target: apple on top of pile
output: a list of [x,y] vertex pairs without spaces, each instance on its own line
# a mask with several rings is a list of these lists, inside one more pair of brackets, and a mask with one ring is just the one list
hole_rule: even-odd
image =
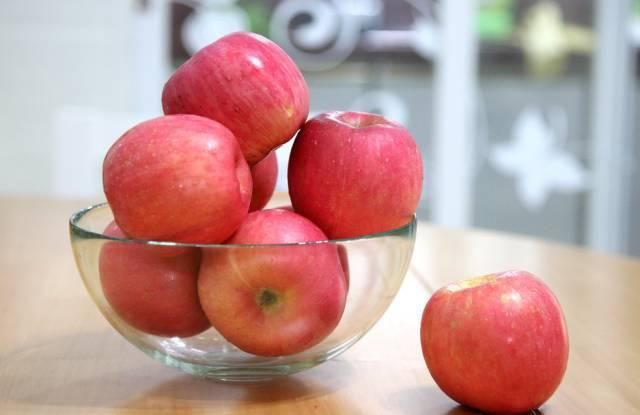
[[[309,119],[309,92],[302,74],[290,57],[272,41],[253,33],[240,32],[227,35],[197,52],[171,75],[162,92],[162,104],[165,115],[141,123],[126,131],[110,148],[103,163],[103,186],[115,219],[104,231],[109,236],[198,244],[279,244],[359,237],[398,228],[411,221],[420,199],[423,179],[421,152],[409,132],[402,126],[379,115],[356,112],[330,111]],[[101,253],[99,267],[104,294],[116,313],[130,325],[147,333],[164,336],[193,336],[213,326],[230,342],[248,353],[264,356],[278,356],[301,352],[320,342],[337,326],[345,306],[348,284],[348,267],[345,253],[332,244],[316,245],[312,258],[301,258],[293,252],[273,252],[280,260],[267,262],[264,256],[226,250],[201,250],[186,245],[159,252],[135,245],[106,244]],[[263,210],[275,188],[277,164],[274,150],[295,137],[287,170],[291,207]],[[317,321],[313,324],[292,323],[288,330],[264,330],[281,311]],[[311,300],[292,310],[279,307],[284,300],[281,287],[292,285]],[[258,320],[238,311],[251,298],[257,312],[265,315],[261,330],[251,328]],[[454,400],[483,407],[472,399],[435,379]],[[422,324],[425,360],[439,351],[426,342],[424,329],[437,323]],[[241,290],[224,289],[238,279],[257,282]],[[531,404],[544,402],[546,395]],[[156,296],[144,295],[151,289]],[[160,283],[165,289],[153,290]]]

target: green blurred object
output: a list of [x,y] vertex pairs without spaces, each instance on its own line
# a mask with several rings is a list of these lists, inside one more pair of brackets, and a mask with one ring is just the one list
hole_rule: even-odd
[[633,13],[636,18],[640,17],[640,0],[634,0],[633,7]]
[[268,37],[269,31],[269,12],[261,1],[240,1],[239,4],[245,11],[249,18],[251,31]]
[[526,11],[517,34],[517,38],[524,54],[529,72],[536,77],[545,78],[551,78],[563,74],[566,70],[570,56],[589,56],[594,48],[593,31],[588,27],[574,24],[565,20],[559,2],[550,0],[540,0]]
[[476,19],[476,28],[478,35],[481,40],[496,41],[505,41],[510,38],[514,30],[513,0],[485,0],[480,3]]

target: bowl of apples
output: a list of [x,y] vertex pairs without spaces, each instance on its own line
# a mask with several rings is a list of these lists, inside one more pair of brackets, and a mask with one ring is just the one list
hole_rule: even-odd
[[[338,111],[323,113],[308,120],[309,102],[307,84],[292,60],[273,42],[252,33],[231,33],[201,50],[174,73],[163,89],[162,102],[165,115],[135,125],[115,141],[105,156],[102,171],[106,202],[74,212],[69,223],[72,249],[85,287],[100,311],[117,332],[147,355],[192,374],[228,381],[260,380],[302,371],[337,356],[359,340],[381,317],[400,288],[412,255],[416,230],[415,212],[422,187],[422,161],[417,145],[404,127],[379,115]],[[273,196],[278,169],[274,149],[291,139],[295,139],[288,164],[288,194]]]
[[[360,238],[325,241],[269,244],[231,243],[215,245],[187,244],[132,240],[122,236],[111,223],[113,215],[107,204],[102,204],[79,211],[71,218],[71,238],[77,262],[86,288],[102,313],[112,326],[130,342],[148,355],[168,365],[196,374],[223,380],[257,380],[292,373],[315,366],[339,354],[355,343],[374,325],[390,304],[402,282],[410,260],[416,228],[415,220],[397,229]],[[317,229],[287,209],[266,209],[261,216],[246,224],[246,233],[259,232],[292,220],[285,232],[315,237]]]

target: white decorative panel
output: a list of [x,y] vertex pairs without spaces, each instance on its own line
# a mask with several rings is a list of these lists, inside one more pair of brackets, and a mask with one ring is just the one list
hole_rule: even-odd
[[151,114],[112,113],[84,107],[65,107],[54,114],[53,129],[52,172],[52,191],[55,196],[64,197],[102,197],[102,185],[101,176],[102,162],[109,148],[117,138],[134,125],[146,119],[151,118]]

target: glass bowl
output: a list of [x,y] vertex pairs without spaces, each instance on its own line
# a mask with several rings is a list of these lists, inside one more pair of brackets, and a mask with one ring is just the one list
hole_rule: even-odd
[[[415,242],[416,222],[415,217],[405,226],[390,231],[357,238],[307,243],[268,245],[211,245],[132,240],[106,236],[101,234],[114,218],[108,204],[99,204],[79,211],[70,218],[70,238],[76,262],[86,288],[99,309],[111,325],[125,338],[143,352],[169,366],[178,368],[192,374],[227,381],[244,381],[261,380],[294,373],[313,367],[338,355],[358,341],[381,317],[395,297],[407,271]],[[308,348],[291,354],[268,356],[248,353],[235,346],[212,327],[197,334],[151,334],[131,325],[130,316],[117,312],[108,299],[111,294],[105,292],[101,275],[101,253],[105,248],[117,252],[130,252],[145,251],[142,255],[161,256],[167,265],[186,250],[197,251],[203,256],[207,253],[215,256],[233,255],[242,258],[263,256],[268,261],[284,251],[290,256],[313,259],[329,246],[338,253],[347,278],[346,291],[342,290],[344,308],[338,321],[321,340]],[[131,266],[125,270],[127,282],[123,288],[127,290],[129,280],[134,281],[140,267]],[[192,296],[197,298],[197,270],[193,277],[196,281]],[[179,319],[180,313],[170,313],[171,319]]]

